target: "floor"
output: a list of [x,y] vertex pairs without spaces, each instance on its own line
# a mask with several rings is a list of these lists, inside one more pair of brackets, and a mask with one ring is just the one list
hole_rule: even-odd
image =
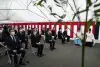
[[[56,50],[52,51],[49,50],[49,47],[47,43],[45,46],[44,51],[44,55],[43,57],[39,57],[35,56],[32,54],[30,49],[26,50],[27,52],[26,58],[24,58],[30,62],[30,63],[25,66],[20,66],[23,67],[81,67],[81,56],[82,52],[81,49],[82,51],[81,47],[75,46],[72,40],[71,42],[70,42],[63,45],[62,46],[61,41],[57,40],[56,43]],[[85,50],[85,67],[100,67],[100,44],[96,44],[96,46],[91,48],[90,47],[86,47]],[[7,56],[4,56],[0,57],[0,67],[10,67],[10,63],[9,65]],[[3,51],[5,50],[2,48],[0,48],[0,52]]]

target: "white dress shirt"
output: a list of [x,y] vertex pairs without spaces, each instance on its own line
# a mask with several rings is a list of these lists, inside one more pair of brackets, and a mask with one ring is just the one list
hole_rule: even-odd
[[86,33],[87,39],[86,37],[86,42],[93,42],[91,41],[95,40],[93,33],[88,33],[90,32]]

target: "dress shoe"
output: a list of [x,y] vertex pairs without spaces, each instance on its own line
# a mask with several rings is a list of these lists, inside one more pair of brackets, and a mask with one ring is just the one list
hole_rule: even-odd
[[56,49],[54,46],[53,49]]
[[53,51],[53,49],[49,49],[52,51]]
[[41,54],[41,56],[44,56],[44,54]]
[[26,48],[24,49],[28,49],[30,48]]
[[41,57],[45,55],[43,54],[38,54],[37,56]]
[[18,63],[21,65],[27,65],[24,63]]

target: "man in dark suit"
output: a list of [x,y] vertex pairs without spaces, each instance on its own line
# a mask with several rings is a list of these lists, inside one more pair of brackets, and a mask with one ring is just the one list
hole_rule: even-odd
[[29,27],[27,31],[27,35],[30,35],[31,33],[31,28]]
[[41,35],[45,35],[45,28],[43,28],[41,32]]
[[37,34],[41,34],[39,32],[39,29],[37,27],[36,30]]
[[52,32],[52,37],[53,35],[55,40],[56,40],[56,36],[57,38],[55,28],[53,28],[51,32]]
[[42,57],[43,55],[43,51],[44,45],[40,43],[40,38],[42,37],[38,34],[37,33],[36,29],[35,31],[34,29],[33,33],[32,33],[30,38],[31,40],[32,47],[38,48],[37,56]]
[[55,48],[55,42],[52,38],[52,34],[50,30],[48,29],[45,35],[46,40],[45,38],[46,42],[46,43],[50,43],[50,49],[52,52]]
[[67,33],[66,28],[63,33],[63,36],[67,37]]
[[28,49],[28,45],[26,35],[24,30],[22,29],[19,30],[21,31],[17,33],[19,34],[17,34],[19,38],[20,39],[22,44],[25,44],[25,49]]
[[62,39],[62,31],[60,27],[58,33],[58,38],[61,39]]
[[10,55],[10,59],[11,58],[11,54],[15,55],[14,56],[14,59],[15,67],[18,63],[17,54],[16,56],[17,53],[22,55],[21,56],[19,63],[20,65],[24,65],[26,64],[22,62],[26,53],[21,44],[20,45],[20,41],[18,37],[16,35],[15,37],[15,32],[12,28],[9,32],[10,32],[10,36],[7,37],[6,41],[7,47],[10,49],[8,51]]
[[67,37],[67,33],[66,28],[63,32],[63,36],[62,34],[63,38],[62,39],[62,43],[65,43],[65,38]]
[[63,33],[63,36],[66,37],[67,37],[67,42],[71,41],[70,40],[70,36],[67,35],[67,29],[65,29]]
[[60,27],[58,33],[58,37],[61,41],[63,45],[65,42],[65,35],[64,37],[61,29]]

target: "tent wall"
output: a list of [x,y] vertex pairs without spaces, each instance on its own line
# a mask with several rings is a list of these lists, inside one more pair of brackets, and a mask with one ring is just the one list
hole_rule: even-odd
[[[43,27],[51,29],[55,26],[56,34],[58,31],[60,27],[62,30],[63,32],[64,30],[67,26],[67,34],[71,36],[71,38],[74,38],[75,36],[76,31],[77,33],[77,29],[79,25],[78,26],[79,22],[63,22],[55,25],[55,22],[32,22],[34,23],[30,22],[23,22],[25,23],[21,22],[16,23],[18,22],[14,23],[9,23],[8,25],[14,28],[14,27],[17,28],[22,27],[26,30],[29,28],[27,27],[34,28],[38,28],[40,32],[41,32],[41,31]],[[82,30],[83,34],[84,32],[84,28],[85,22],[80,22],[80,25],[82,26],[80,26]],[[89,27],[92,29],[92,33],[96,32],[95,31],[95,25],[93,22],[92,26]],[[1,23],[1,25],[2,25],[2,24]],[[87,30],[88,30],[88,29],[87,28]]]

